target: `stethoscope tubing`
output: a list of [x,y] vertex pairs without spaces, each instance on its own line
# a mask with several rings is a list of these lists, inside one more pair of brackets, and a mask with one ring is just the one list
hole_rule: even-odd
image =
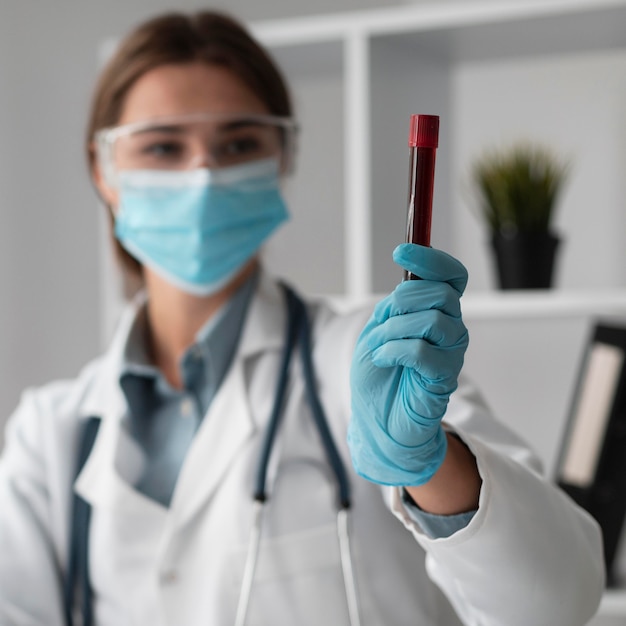
[[258,559],[265,510],[268,500],[266,481],[270,458],[282,418],[292,356],[297,343],[300,352],[307,399],[329,463],[336,477],[338,496],[337,529],[341,565],[350,622],[350,626],[361,626],[357,589],[349,536],[351,498],[350,487],[345,468],[331,434],[317,391],[315,380],[310,339],[310,328],[305,305],[289,287],[282,284],[287,302],[288,318],[286,336],[274,403],[258,462],[253,503],[253,518],[235,622],[235,626],[245,626]]
[[262,531],[262,521],[265,505],[265,501],[255,499],[253,503],[253,521],[250,533],[248,551],[246,557],[242,582],[234,625],[237,626],[245,626],[251,593],[254,581]]
[[293,353],[298,337],[298,331],[301,321],[301,312],[295,303],[293,293],[287,286],[282,285],[287,299],[287,328],[281,363],[272,411],[268,423],[258,463],[255,483],[254,496],[255,501],[264,501],[267,496],[266,486],[269,463],[271,454],[282,419],[287,386],[289,378],[290,365]]
[[[253,504],[253,521],[250,533],[249,542],[234,626],[245,626],[252,592],[258,560],[264,513],[268,502],[255,500]],[[350,508],[341,508],[337,513],[337,532],[341,565],[345,591],[350,626],[361,626],[360,611],[356,582],[351,551],[349,530],[350,522]]]

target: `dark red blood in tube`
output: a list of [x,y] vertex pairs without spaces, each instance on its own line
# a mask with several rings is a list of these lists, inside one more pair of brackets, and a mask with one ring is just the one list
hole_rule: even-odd
[[[439,116],[429,115],[411,115],[408,145],[410,149],[409,168],[409,183],[407,225],[407,242],[430,246],[436,150],[438,146],[439,122]],[[409,272],[405,272],[405,279],[419,279],[419,277]]]

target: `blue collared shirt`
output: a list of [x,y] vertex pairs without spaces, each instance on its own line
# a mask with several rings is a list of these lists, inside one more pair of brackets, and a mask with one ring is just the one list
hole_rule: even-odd
[[[183,390],[173,388],[155,365],[151,363],[147,351],[147,324],[145,307],[138,315],[131,328],[124,351],[124,361],[120,378],[120,384],[126,399],[129,411],[124,425],[142,451],[144,458],[143,468],[134,485],[138,491],[167,507],[170,503],[181,467],[190,445],[233,359],[249,303],[258,281],[257,272],[241,286],[227,304],[199,330],[193,345],[186,350],[180,362]],[[430,537],[447,537],[468,524],[475,512],[448,516],[432,515],[420,510],[405,494],[403,502],[412,517]]]
[[169,506],[180,469],[189,447],[232,361],[239,339],[248,305],[258,280],[257,273],[243,284],[230,300],[197,333],[195,342],[184,353],[179,364],[184,389],[174,389],[148,357],[146,336],[147,324],[145,308],[137,317],[130,331],[125,350],[120,382],[129,410],[125,425],[130,435],[139,445],[143,453],[145,463],[135,485],[139,491],[165,506]]

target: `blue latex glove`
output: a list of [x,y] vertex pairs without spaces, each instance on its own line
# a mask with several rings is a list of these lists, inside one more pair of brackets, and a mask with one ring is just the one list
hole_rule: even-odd
[[461,317],[460,299],[467,282],[467,272],[462,264],[442,251],[413,244],[402,244],[393,251],[394,261],[423,280],[402,281],[390,295],[378,303],[357,342],[351,368],[352,415],[348,431],[348,442],[354,466],[358,474],[371,481],[385,485],[416,486],[426,483],[439,468],[446,454],[447,440],[440,423],[446,411],[450,394],[455,390],[468,342],[468,334]]

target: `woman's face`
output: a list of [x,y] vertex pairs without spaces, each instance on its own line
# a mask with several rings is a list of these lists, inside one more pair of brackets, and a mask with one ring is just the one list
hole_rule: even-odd
[[[174,64],[160,66],[148,72],[138,79],[128,92],[122,109],[122,113],[117,125],[138,123],[157,118],[177,116],[196,113],[204,113],[232,115],[243,114],[269,114],[268,108],[240,78],[227,68],[202,62]],[[117,206],[117,194],[115,189],[106,184],[100,172],[97,168],[95,174],[96,183],[105,200],[115,210]],[[197,143],[197,151],[193,156],[193,167],[212,167],[211,156],[206,150],[206,142],[200,137]],[[211,128],[204,128],[204,132],[211,133]],[[125,163],[120,164],[123,169]]]
[[[269,114],[268,107],[237,75],[227,68],[202,62],[163,65],[148,72],[136,81],[127,93],[116,127],[123,126],[112,145],[111,156],[106,159],[107,168],[97,161],[93,171],[94,179],[102,197],[116,215],[119,205],[116,176],[104,176],[103,171],[116,172],[139,170],[181,170],[203,168],[223,168],[273,156],[280,157],[282,152],[281,133],[278,126],[263,121]],[[142,270],[148,290],[153,294],[160,290],[169,295],[173,288],[159,273],[144,265]],[[256,262],[256,254],[246,264],[239,273],[222,291],[226,292],[252,270]],[[129,124],[134,130],[128,135]]]

